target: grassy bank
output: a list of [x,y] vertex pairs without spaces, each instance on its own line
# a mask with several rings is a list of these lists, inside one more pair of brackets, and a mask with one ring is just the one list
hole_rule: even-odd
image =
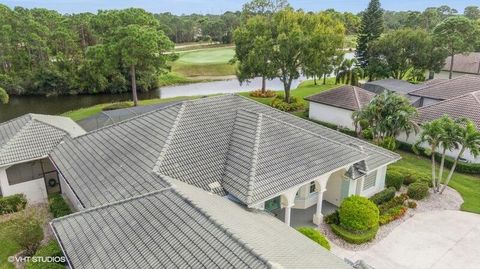
[[[93,106],[66,112],[60,115],[72,118],[72,120],[77,121],[81,120],[102,112],[102,109],[107,106],[112,105],[112,103],[103,103],[105,104],[100,104]],[[139,105],[145,106],[146,105],[150,105],[163,103],[179,101],[198,98],[199,97],[179,97],[162,99],[156,98],[158,99],[139,100]],[[133,105],[133,102],[127,102],[130,103]]]
[[10,221],[2,222],[0,224],[0,269],[14,268],[13,264],[8,261],[8,256],[12,256],[21,251],[20,245],[16,242],[11,240],[10,235],[13,231],[16,225],[15,220],[8,220]]
[[209,48],[185,51],[183,52],[179,52],[179,57],[176,61],[171,63],[173,72],[181,76],[188,78],[192,78],[206,76],[220,76],[235,75],[235,66],[229,63],[230,59],[232,59],[234,55],[234,48],[230,47],[212,47],[214,48]]
[[[454,175],[449,185],[449,186],[458,191],[464,200],[464,202],[461,207],[462,211],[466,211],[480,214],[480,175],[477,176],[458,173],[454,173]],[[402,158],[401,160],[391,166],[400,166],[405,167],[416,170],[423,173],[430,174],[431,172],[431,163],[429,159],[406,152],[400,151]],[[447,168],[444,175],[448,174],[449,170]]]

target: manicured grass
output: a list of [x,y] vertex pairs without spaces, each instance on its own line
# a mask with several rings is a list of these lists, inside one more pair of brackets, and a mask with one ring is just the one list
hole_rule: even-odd
[[[334,79],[328,78],[324,86],[320,80],[315,86],[313,80],[308,80],[303,82],[295,89],[291,91],[291,96],[295,96],[299,98],[304,102],[306,107],[308,107],[308,101],[304,100],[305,97],[320,93],[321,92],[329,90],[341,86],[336,84],[335,86]],[[274,98],[262,98],[250,97],[248,92],[244,92],[239,94],[269,106]],[[299,116],[304,112],[300,111],[298,112],[294,112],[295,115]],[[284,91],[277,91],[278,94],[284,94]]]
[[229,64],[229,61],[234,57],[234,48],[230,47],[221,47],[219,48],[209,48],[189,51],[179,52],[179,59],[171,63],[172,67],[172,71],[182,76],[187,77],[212,76],[220,76],[235,75],[235,65]]
[[12,232],[12,228],[15,223],[13,219],[9,221],[3,222],[0,223],[0,269],[14,268],[13,264],[7,260],[9,256],[12,256],[20,251],[21,251],[21,247],[14,241],[12,241],[9,237]]
[[[480,214],[480,175],[470,175],[458,173],[454,173],[453,177],[449,184],[449,186],[453,188],[459,192],[463,198],[464,202],[461,207],[461,210]],[[391,166],[402,166],[407,168],[412,169],[429,174],[431,173],[431,163],[429,159],[406,152],[400,151],[402,158],[401,160]],[[449,171],[447,168],[444,173],[446,177]]]
[[[60,115],[70,117],[72,120],[77,121],[81,120],[102,112],[102,109],[107,106],[114,104],[112,103],[103,103],[105,104],[100,104],[93,106],[85,108],[81,108],[76,110],[66,112]],[[143,106],[169,102],[180,101],[190,99],[194,99],[199,98],[194,96],[192,97],[178,97],[162,99],[157,98],[157,99],[140,100],[139,105]],[[129,103],[134,103],[130,101]]]

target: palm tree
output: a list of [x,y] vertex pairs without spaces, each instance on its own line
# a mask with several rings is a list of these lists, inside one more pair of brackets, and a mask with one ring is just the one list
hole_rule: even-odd
[[465,120],[459,131],[459,139],[460,151],[455,159],[450,171],[444,184],[440,192],[441,195],[448,185],[452,177],[459,159],[463,156],[464,152],[468,149],[473,156],[476,157],[480,154],[480,133],[475,126],[471,120]]
[[364,72],[362,68],[358,65],[358,61],[354,58],[352,59],[345,59],[341,64],[338,69],[338,71],[336,77],[337,82],[339,81],[345,84],[353,85],[354,86],[358,86],[358,83],[360,79],[364,77]]
[[435,153],[439,144],[440,144],[440,140],[443,135],[444,131],[442,127],[441,123],[439,119],[429,122],[425,123],[419,139],[414,146],[414,150],[417,151],[419,147],[422,143],[426,143],[430,145],[431,154],[432,168],[432,181],[433,189],[436,190],[436,168]]
[[440,137],[439,144],[440,148],[442,148],[442,155],[440,165],[438,178],[436,180],[435,189],[434,187],[434,192],[438,192],[440,187],[440,183],[443,178],[444,167],[446,155],[447,150],[450,151],[458,148],[458,142],[460,141],[459,134],[461,126],[461,120],[454,121],[451,117],[445,115],[439,119],[441,124],[444,131],[442,136]]

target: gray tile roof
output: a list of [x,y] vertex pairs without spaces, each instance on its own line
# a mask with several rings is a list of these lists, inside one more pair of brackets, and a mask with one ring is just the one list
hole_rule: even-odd
[[246,204],[251,205],[263,200],[277,196],[280,192],[337,169],[364,160],[367,156],[360,151],[325,138],[319,135],[275,119],[263,114],[243,110],[239,110],[236,117],[228,152],[223,185],[225,189]]
[[51,123],[58,120],[62,121],[61,117],[32,114],[28,114],[0,124],[0,166],[6,165],[14,163],[36,159],[47,156],[65,137],[69,137],[68,131],[59,128]]
[[270,268],[271,266],[264,258],[253,250],[233,233],[200,208],[172,189],[167,189],[85,211],[52,221],[52,225],[67,258],[72,268],[230,268]]
[[364,89],[374,93],[378,94],[384,91],[384,90],[388,90],[396,92],[404,95],[417,89],[421,87],[421,85],[417,84],[413,84],[409,82],[404,80],[392,79],[382,79],[384,80],[380,80],[368,82],[361,86],[364,88]]
[[477,128],[480,128],[480,91],[477,91],[461,96],[440,102],[424,107],[418,109],[418,121],[421,123],[427,122],[441,117],[444,115],[448,115],[454,118],[466,117],[472,120],[476,124]]
[[311,102],[319,103],[341,108],[349,110],[355,111],[359,110],[367,104],[374,98],[375,94],[361,88],[347,85],[348,86],[343,86],[330,90],[322,92],[318,94],[306,97],[305,99]]
[[[296,168],[299,174],[295,180],[308,177],[304,172],[313,172],[317,168],[321,171],[335,166],[342,167],[346,163],[366,157],[369,169],[374,169],[400,159],[398,155],[363,141],[258,103],[242,97],[229,95],[189,101],[152,112],[96,131],[62,144],[51,155],[58,168],[75,191],[85,207],[92,207],[143,194],[168,185],[161,177],[168,176],[221,195],[227,194],[224,185],[226,165],[231,147],[237,138],[247,133],[234,133],[234,125],[245,124],[254,124],[255,118],[237,118],[238,110],[244,110],[270,117],[263,127],[265,131],[260,132],[262,142],[258,151],[257,178],[263,177],[254,201],[268,194],[268,183],[275,187],[274,191],[286,190],[289,186],[285,182],[287,173],[281,169],[269,169],[258,164],[265,165],[277,163],[287,167]],[[295,158],[288,158],[279,153],[275,161],[267,154],[260,154],[262,150],[273,152],[295,152]],[[243,186],[248,178],[239,172],[239,184]],[[349,144],[363,146],[366,155],[361,154],[357,147]],[[295,138],[295,134],[302,134],[308,141]],[[253,149],[247,145],[243,153]],[[313,158],[312,153],[324,154]],[[278,135],[285,131],[285,138]],[[234,167],[231,161],[229,169]],[[276,180],[284,184],[275,184]],[[244,192],[243,197],[249,196]]]
[[[480,74],[480,53],[478,52],[472,52],[474,53],[464,54],[456,54],[454,57],[453,71],[455,72],[473,74]],[[445,61],[445,66],[444,64],[443,70],[448,71],[450,70],[451,62],[451,58],[449,55]]]
[[440,100],[445,100],[464,95],[473,92],[480,90],[480,76],[470,75],[464,75],[452,79],[437,83],[433,84],[427,84],[420,88],[415,91],[409,93],[410,95],[423,97]]

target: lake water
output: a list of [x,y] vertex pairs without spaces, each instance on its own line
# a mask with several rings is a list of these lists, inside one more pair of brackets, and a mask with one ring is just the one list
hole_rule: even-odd
[[[5,105],[0,104],[0,123],[16,117],[29,113],[35,113],[57,115],[68,111],[103,103],[125,101],[131,99],[131,93],[125,93],[122,94],[84,95],[47,97],[41,96],[11,96],[9,104]],[[175,86],[163,87],[157,90],[148,92],[139,92],[139,99],[166,98],[181,96],[207,95],[214,94],[243,92],[261,88],[261,78],[255,78],[249,83],[240,84],[236,79],[230,80],[199,83]],[[279,79],[276,79],[267,81],[267,88],[274,90],[283,90],[283,85]],[[302,77],[292,82],[292,89],[296,88],[301,82],[307,79],[306,77]],[[347,53],[345,58],[352,58],[354,53]]]

